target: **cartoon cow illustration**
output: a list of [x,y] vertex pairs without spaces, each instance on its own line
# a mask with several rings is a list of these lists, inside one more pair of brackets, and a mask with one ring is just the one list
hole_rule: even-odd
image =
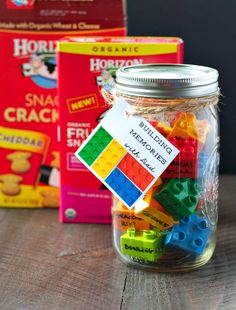
[[29,62],[30,63],[26,63],[22,64],[22,74],[26,77],[36,76],[40,76],[47,79],[53,80],[57,80],[57,67],[55,59],[56,58],[51,55],[43,54],[39,55],[32,55]]
[[102,70],[101,75],[97,76],[96,79],[96,84],[97,86],[101,86],[107,91],[110,93],[114,87],[115,85],[115,73],[112,71],[116,71],[117,69],[112,68],[108,68],[110,69]]

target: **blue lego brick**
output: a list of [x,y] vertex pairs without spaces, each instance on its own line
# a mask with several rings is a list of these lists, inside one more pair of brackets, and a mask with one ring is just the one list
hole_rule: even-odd
[[198,177],[202,178],[204,175],[206,169],[206,165],[207,161],[209,155],[203,152],[201,152],[199,153],[198,164]]
[[128,206],[132,206],[135,201],[140,197],[142,193],[118,168],[115,168],[105,180],[106,183],[119,195]]
[[211,230],[210,226],[206,219],[202,217],[192,214],[190,216],[180,220],[179,224],[175,224],[170,232],[166,235],[165,242],[165,246],[169,246],[178,248],[184,251],[188,252],[193,255],[201,255],[204,251],[206,247]]

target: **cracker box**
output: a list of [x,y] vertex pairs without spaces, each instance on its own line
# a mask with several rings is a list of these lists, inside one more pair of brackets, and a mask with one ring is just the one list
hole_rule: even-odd
[[118,67],[146,63],[182,63],[182,54],[183,44],[181,39],[177,38],[165,38],[151,37],[143,38],[139,37],[115,38],[70,38],[63,40],[58,43],[59,78],[60,128],[61,195],[60,218],[61,222],[82,222],[111,223],[111,194],[102,184],[73,154],[96,126],[103,117],[109,107],[101,95],[101,88],[105,89],[108,93],[112,90],[115,80],[115,73]]
[[55,55],[56,41],[67,35],[125,35],[125,21],[123,0],[67,0],[63,1],[53,0],[2,0],[0,4],[0,82],[1,86],[0,99],[1,110],[0,117],[0,156],[1,160],[0,173],[0,207],[57,207],[59,203],[59,148],[57,138],[58,115],[57,76],[57,65]]

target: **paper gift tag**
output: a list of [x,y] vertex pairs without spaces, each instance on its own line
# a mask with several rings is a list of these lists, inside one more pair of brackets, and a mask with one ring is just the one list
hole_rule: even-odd
[[120,98],[112,109],[106,114],[104,118],[87,139],[76,152],[75,156],[88,167],[89,170],[104,184],[130,209],[131,209],[138,200],[143,197],[148,190],[178,154],[179,150],[173,145],[162,135],[147,121],[143,117],[137,116],[128,116],[127,112],[131,112],[132,108],[126,101]]

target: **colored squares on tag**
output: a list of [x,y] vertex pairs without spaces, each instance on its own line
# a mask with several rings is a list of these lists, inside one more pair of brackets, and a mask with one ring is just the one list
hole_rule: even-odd
[[93,163],[107,146],[111,141],[113,139],[109,133],[102,127],[100,127],[97,131],[92,137],[89,141],[82,149],[78,154],[89,166],[93,164]]
[[154,176],[148,171],[148,167],[139,162],[137,157],[133,156],[116,140],[101,126],[100,126],[87,142],[88,143],[84,144],[76,155],[84,162],[93,173],[123,201],[130,209],[143,194],[143,193],[154,180]]
[[126,153],[127,152],[116,140],[112,140],[110,143],[101,154],[98,158],[93,164],[91,168],[101,177],[103,178],[103,179],[107,177],[110,172],[116,167],[118,163],[121,159]]
[[127,153],[120,162],[118,166],[119,169],[141,190],[144,191],[152,181],[155,177],[150,173],[132,156],[128,153]]
[[131,207],[134,203],[142,194],[142,193],[118,168],[115,168],[105,180],[106,183],[112,188],[114,192],[118,194],[123,201],[129,206]]

